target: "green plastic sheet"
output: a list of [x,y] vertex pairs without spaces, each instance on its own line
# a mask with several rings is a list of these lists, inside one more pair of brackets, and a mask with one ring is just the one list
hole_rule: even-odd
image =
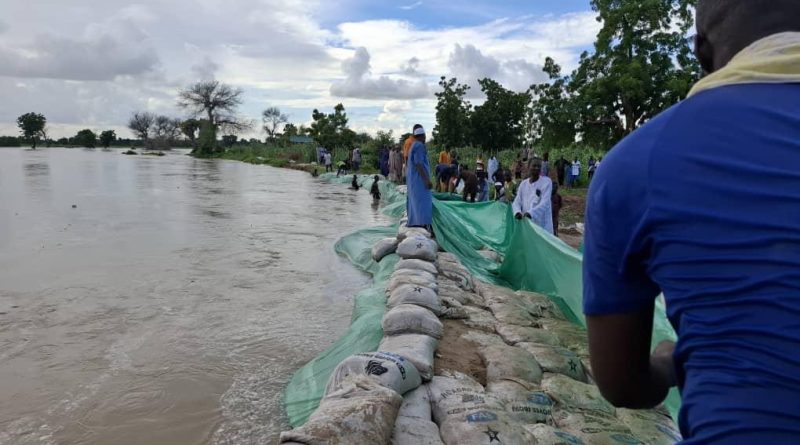
[[[466,203],[455,195],[436,193],[434,202],[433,225],[438,243],[447,251],[456,255],[470,272],[480,280],[518,290],[529,290],[549,296],[573,322],[585,328],[585,320],[582,314],[582,254],[529,221],[514,219],[509,204],[496,202]],[[337,252],[345,256],[359,268],[373,274],[375,285],[356,296],[352,325],[346,334],[327,350],[295,374],[286,391],[285,402],[290,424],[295,427],[303,424],[318,405],[329,377],[340,361],[355,353],[375,352],[382,336],[381,319],[385,310],[385,284],[398,258],[393,255],[376,265],[371,258],[371,247],[378,240],[396,233],[396,226],[361,230],[345,237],[336,245]],[[383,214],[399,218],[405,210],[405,195],[399,193],[393,184],[383,180],[379,183],[384,204]],[[675,340],[675,334],[665,316],[663,300],[659,299],[654,317],[653,347],[663,340]],[[672,390],[665,405],[676,419],[680,401],[677,391]],[[485,258],[477,252],[485,247],[499,253],[505,258],[500,265]],[[334,183],[349,184],[353,175],[339,177],[328,174],[322,178]],[[369,190],[373,177],[360,175],[359,182]]]

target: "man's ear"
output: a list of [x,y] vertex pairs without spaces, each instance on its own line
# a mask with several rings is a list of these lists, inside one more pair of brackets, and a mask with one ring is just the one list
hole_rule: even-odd
[[705,74],[709,74],[715,72],[714,63],[714,58],[713,54],[714,52],[712,46],[704,34],[698,33],[694,39],[694,52]]

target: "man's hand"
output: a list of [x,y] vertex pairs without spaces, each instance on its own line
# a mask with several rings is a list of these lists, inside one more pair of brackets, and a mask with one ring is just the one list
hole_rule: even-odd
[[650,365],[653,373],[657,375],[667,384],[671,387],[677,386],[677,379],[674,361],[674,352],[676,344],[671,341],[663,341],[657,346],[651,355],[650,360]]
[[517,213],[515,216],[515,217],[517,220],[521,220],[523,216],[521,213]]

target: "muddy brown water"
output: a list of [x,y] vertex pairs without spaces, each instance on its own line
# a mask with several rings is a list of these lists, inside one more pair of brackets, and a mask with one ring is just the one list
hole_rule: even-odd
[[349,326],[353,295],[371,280],[334,253],[333,244],[343,235],[359,227],[389,222],[373,208],[368,194],[318,182],[305,173],[229,161],[197,160],[177,150],[164,157],[124,156],[115,151],[50,148],[38,150],[0,149],[0,444],[272,444],[286,424],[281,395],[293,372],[329,345]]

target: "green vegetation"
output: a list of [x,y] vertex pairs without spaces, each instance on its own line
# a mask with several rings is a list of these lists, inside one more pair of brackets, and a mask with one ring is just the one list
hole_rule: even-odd
[[77,145],[88,148],[95,148],[97,141],[97,136],[94,132],[89,129],[84,129],[79,131],[73,139],[74,143]]
[[46,139],[46,119],[44,115],[31,112],[19,116],[17,120],[17,124],[24,138],[31,141],[31,148],[36,150],[37,140],[39,137]]
[[112,143],[116,140],[116,135],[115,131],[111,130],[106,130],[101,133],[99,137],[100,143],[104,149],[108,149]]

